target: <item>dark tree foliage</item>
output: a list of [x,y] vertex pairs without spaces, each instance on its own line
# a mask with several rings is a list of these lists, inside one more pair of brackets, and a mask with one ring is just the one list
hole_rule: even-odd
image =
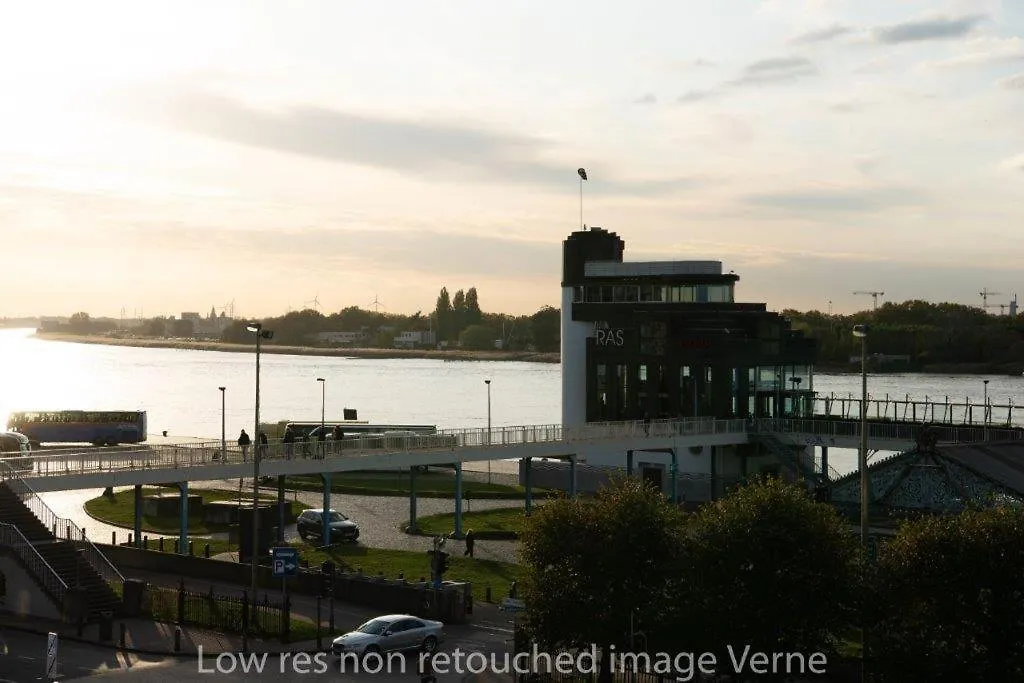
[[449,294],[446,288],[443,286],[436,301],[435,312],[437,323],[437,339],[440,341],[449,341],[452,337],[452,329],[453,325],[452,314],[452,307]]
[[533,344],[537,351],[546,352],[558,351],[560,347],[560,331],[561,315],[559,310],[549,306],[545,306],[531,316],[530,321]]
[[770,477],[739,488],[721,500],[709,504],[690,517],[685,543],[686,573],[675,585],[675,596],[665,632],[688,650],[720,653],[719,664],[729,665],[727,645],[741,648],[749,643],[754,651],[774,652],[833,653],[839,636],[855,619],[862,564],[855,536],[832,507],[814,502],[803,488]]
[[525,570],[526,626],[541,648],[580,647],[616,645],[621,651],[630,649],[630,614],[636,630],[653,630],[664,621],[669,605],[669,585],[680,572],[682,515],[660,492],[633,478],[618,481],[600,490],[594,499],[558,499],[538,508],[527,521],[521,543],[521,557]]
[[470,287],[466,293],[465,300],[465,318],[464,322],[465,326],[477,325],[481,323],[482,319],[482,312],[479,303],[477,291],[475,287]]
[[983,681],[1024,681],[1024,509],[1001,507],[982,511],[968,511],[956,516],[929,518],[905,524],[881,551],[874,581],[873,618],[868,650],[879,680],[905,683]]

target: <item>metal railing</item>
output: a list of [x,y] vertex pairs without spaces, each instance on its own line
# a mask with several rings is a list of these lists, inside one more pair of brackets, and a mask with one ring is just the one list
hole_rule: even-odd
[[[751,431],[758,433],[781,433],[814,435],[823,439],[836,438],[854,438],[860,436],[860,421],[855,419],[820,418],[816,419],[791,419],[760,418],[751,420]],[[955,443],[966,443],[984,441],[1008,441],[1024,439],[1024,429],[942,424],[927,423],[927,428],[932,431],[940,442]],[[877,422],[868,420],[868,438],[872,440],[882,440],[916,442],[924,425]]]
[[515,456],[513,452],[499,453],[521,445],[545,443],[612,440],[624,438],[690,436],[709,434],[745,434],[746,422],[742,419],[686,418],[673,420],[630,421],[593,423],[567,428],[559,424],[512,426],[491,428],[441,430],[433,434],[397,435],[355,435],[341,440],[305,441],[286,444],[279,439],[270,440],[263,446],[253,444],[246,449],[245,456],[239,446],[232,444],[222,459],[221,441],[198,441],[186,444],[154,445],[139,449],[97,449],[34,453],[31,471],[22,471],[23,476],[71,475],[103,471],[127,471],[162,468],[176,469],[229,463],[234,464],[250,462],[257,452],[262,461],[332,457],[354,458],[397,452],[453,452],[459,449],[480,448],[495,449],[495,459]]
[[53,598],[57,605],[61,605],[68,590],[68,586],[17,527],[8,523],[0,522],[0,546],[10,548],[21,560],[26,570],[40,582],[48,595]]
[[84,530],[71,520],[58,516],[24,480],[18,472],[5,463],[0,462],[0,485],[6,485],[47,529],[59,540],[63,539],[74,542],[86,560],[95,570],[101,578],[117,590],[123,585],[124,577],[103,553],[88,539]]
[[[912,399],[908,393],[903,397],[891,397],[888,393],[882,399],[868,394],[867,413],[869,419],[902,422],[956,424],[996,427],[1024,426],[1024,406],[1016,405],[1011,397],[1003,404],[979,402],[972,402],[968,396],[961,401],[953,400],[948,395],[934,399],[928,396],[921,400]],[[846,397],[832,393],[827,396],[814,397],[814,414],[821,416],[841,417],[845,419],[859,419],[862,399],[850,392]]]

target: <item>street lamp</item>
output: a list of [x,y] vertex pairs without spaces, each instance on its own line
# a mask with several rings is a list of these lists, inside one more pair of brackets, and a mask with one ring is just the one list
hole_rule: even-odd
[[984,390],[984,409],[983,407],[984,415],[984,440],[988,442],[988,434],[989,416],[990,412],[988,402],[988,395],[987,388],[990,380],[983,380]]
[[853,329],[853,335],[861,339],[861,363],[862,385],[860,431],[860,445],[858,461],[860,472],[861,526],[861,542],[866,549],[868,545],[869,499],[869,482],[867,462],[867,337],[869,329],[867,325],[855,325]]
[[246,327],[248,331],[256,334],[256,369],[255,392],[255,423],[254,436],[256,440],[253,457],[253,506],[251,564],[251,598],[255,605],[257,590],[258,520],[259,461],[261,453],[259,412],[260,408],[260,356],[262,339],[270,340],[273,336],[273,332],[269,330],[264,330],[261,322],[249,322]]
[[226,387],[222,386],[219,387],[222,397],[222,440],[221,457],[222,461],[226,462],[226,426],[225,395]]
[[[322,391],[321,421],[319,441],[321,445],[325,443],[326,436],[325,431],[325,392],[326,382],[325,378],[317,378],[317,382],[321,383]],[[324,452],[321,452],[320,456],[324,456]]]
[[[487,445],[491,446],[491,395],[490,391],[491,379],[486,379],[485,383],[487,390]],[[491,485],[491,470],[492,466],[490,460],[487,461],[488,469],[488,484]]]

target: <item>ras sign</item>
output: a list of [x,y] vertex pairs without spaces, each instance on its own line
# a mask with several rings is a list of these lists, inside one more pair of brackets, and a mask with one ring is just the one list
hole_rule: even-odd
[[595,344],[598,346],[615,346],[619,347],[624,346],[624,330],[620,329],[603,329],[599,328],[595,330]]

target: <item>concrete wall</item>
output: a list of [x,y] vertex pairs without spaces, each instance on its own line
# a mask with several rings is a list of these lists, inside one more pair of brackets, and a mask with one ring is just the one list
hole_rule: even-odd
[[50,598],[23,568],[19,562],[9,555],[0,553],[0,571],[6,579],[6,594],[0,598],[0,611],[6,611],[25,616],[33,616],[48,619],[61,619],[60,611]]

